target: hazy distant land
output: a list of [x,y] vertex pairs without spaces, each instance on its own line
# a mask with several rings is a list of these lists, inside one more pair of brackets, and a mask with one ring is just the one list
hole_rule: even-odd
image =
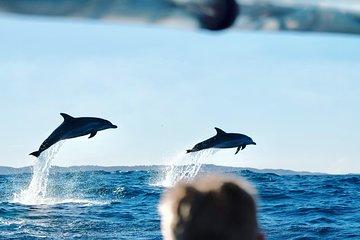
[[[121,171],[136,171],[159,170],[164,169],[169,166],[163,165],[137,166],[105,166],[87,165],[82,166],[75,166],[65,167],[53,166],[50,171],[61,172],[88,171],[104,171],[108,172]],[[281,169],[260,169],[252,168],[234,167],[220,166],[209,164],[204,164],[201,169],[202,171],[211,172],[229,172],[239,170],[247,170],[258,173],[273,173],[279,175],[323,175],[327,173],[300,171],[287,170]],[[32,171],[32,166],[17,168],[2,166],[0,166],[0,175],[9,175],[14,174],[31,173]]]

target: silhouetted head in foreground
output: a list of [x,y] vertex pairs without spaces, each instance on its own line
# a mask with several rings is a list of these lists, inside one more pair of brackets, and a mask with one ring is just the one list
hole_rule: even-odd
[[265,238],[260,232],[258,226],[256,212],[255,191],[247,181],[211,176],[201,178],[191,183],[180,183],[163,195],[159,208],[161,218],[162,232],[165,240],[258,240]]

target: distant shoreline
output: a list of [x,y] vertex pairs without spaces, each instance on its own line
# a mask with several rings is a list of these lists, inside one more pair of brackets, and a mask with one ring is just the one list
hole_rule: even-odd
[[[133,166],[108,166],[86,165],[80,166],[73,166],[65,167],[53,166],[50,171],[61,172],[65,172],[88,171],[104,171],[108,172],[121,171],[142,171],[157,170],[161,170],[170,166],[164,165],[151,165],[147,166],[143,165]],[[298,171],[282,169],[262,169],[239,167],[235,167],[223,166],[208,164],[204,164],[202,167],[202,171],[211,172],[228,172],[242,170],[246,170],[257,173],[271,173],[279,175],[359,175],[354,173],[340,174],[333,174],[316,172],[302,171]],[[12,167],[0,166],[0,175],[7,175],[28,173],[32,173],[32,166],[22,167],[18,168]]]

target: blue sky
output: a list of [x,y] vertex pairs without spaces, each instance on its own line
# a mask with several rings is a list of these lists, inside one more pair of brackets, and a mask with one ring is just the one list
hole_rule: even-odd
[[105,118],[118,125],[118,129],[100,132],[92,139],[82,138],[66,141],[53,163],[61,166],[94,164],[101,165],[143,165],[168,163],[174,155],[213,135],[215,125],[229,132],[240,132],[250,136],[259,144],[247,148],[235,156],[235,149],[218,151],[207,163],[245,167],[294,169],[337,173],[360,172],[359,150],[360,130],[360,38],[354,35],[346,35],[287,33],[269,33],[230,31],[218,33],[188,31],[144,26],[108,24],[94,22],[66,21],[43,18],[26,18],[3,15],[0,19],[0,98],[1,120],[0,128],[2,152],[0,165],[19,167],[33,164],[35,159],[27,155],[38,148],[41,143],[62,121],[59,113],[64,112],[74,116],[96,116]]

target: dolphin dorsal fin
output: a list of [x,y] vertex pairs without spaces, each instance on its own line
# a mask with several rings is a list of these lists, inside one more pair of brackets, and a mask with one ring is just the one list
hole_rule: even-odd
[[219,128],[215,127],[215,128],[217,135],[220,135],[225,134],[227,133]]
[[64,118],[64,122],[69,121],[75,119],[73,117],[69,115],[64,113],[60,113],[60,115]]

